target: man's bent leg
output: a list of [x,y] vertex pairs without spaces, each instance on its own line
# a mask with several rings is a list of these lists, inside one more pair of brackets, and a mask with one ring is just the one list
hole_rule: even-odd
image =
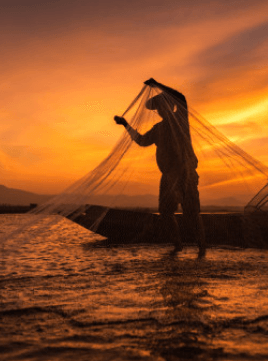
[[174,252],[178,252],[182,250],[183,246],[181,240],[179,225],[178,224],[176,218],[174,214],[162,214],[160,215],[161,219],[161,226],[162,224],[161,231],[163,237],[164,237],[173,243],[175,247]]
[[169,178],[162,174],[160,185],[159,200],[159,210],[161,222],[162,237],[164,237],[168,239],[174,243],[175,247],[174,252],[181,251],[183,247],[182,245],[180,231],[176,218],[174,214],[176,211],[178,206],[178,202],[176,194],[174,187],[171,183]]

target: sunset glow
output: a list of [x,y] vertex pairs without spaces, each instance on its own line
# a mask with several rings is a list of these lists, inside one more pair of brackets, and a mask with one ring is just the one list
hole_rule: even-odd
[[128,2],[119,0],[111,2],[102,0],[96,3],[85,1],[55,1],[38,3],[30,0],[23,2],[10,0],[1,2],[1,55],[2,80],[0,86],[1,95],[0,130],[1,137],[0,154],[1,183],[7,186],[45,194],[58,193],[98,165],[110,152],[124,130],[113,123],[113,116],[123,112],[141,89],[145,80],[151,77],[184,93],[190,105],[233,141],[259,160],[268,166],[268,33],[268,3],[264,1],[191,1],[185,2],[169,0],[164,2],[156,0]]

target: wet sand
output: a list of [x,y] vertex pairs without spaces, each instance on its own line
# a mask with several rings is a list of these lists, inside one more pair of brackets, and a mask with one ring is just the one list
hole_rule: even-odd
[[[99,247],[98,237],[70,221],[56,217],[50,217],[49,221],[44,221],[8,238],[1,241],[0,281],[1,285],[0,342],[1,360],[125,360],[168,360],[268,360],[268,281],[268,250],[215,248],[209,249],[206,258],[200,261],[196,259],[198,249],[189,247],[176,257],[169,257],[171,245],[123,245],[115,247]],[[2,215],[0,219],[2,234],[10,231],[25,220],[26,215]]]

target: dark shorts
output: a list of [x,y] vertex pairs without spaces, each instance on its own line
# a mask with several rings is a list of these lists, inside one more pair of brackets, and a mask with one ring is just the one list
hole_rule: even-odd
[[196,170],[192,170],[189,177],[184,176],[180,176],[178,180],[171,176],[163,174],[161,178],[160,184],[159,201],[159,213],[163,215],[168,215],[173,214],[177,211],[179,203],[181,204],[184,216],[198,214],[200,213],[200,204],[198,186],[198,181],[199,177]]

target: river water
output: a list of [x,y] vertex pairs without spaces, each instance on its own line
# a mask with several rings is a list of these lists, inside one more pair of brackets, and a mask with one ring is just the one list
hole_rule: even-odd
[[[167,361],[186,360],[268,360],[268,250],[215,248],[209,249],[205,260],[196,260],[197,248],[187,248],[178,256],[172,258],[169,254],[172,249],[171,245],[132,245],[112,247],[101,247],[98,236],[62,217],[50,217],[38,221],[29,215],[0,215],[2,238],[0,246],[1,257],[0,274],[1,305],[0,316],[0,361],[33,360],[39,361],[74,360],[114,360],[118,361],[139,360]],[[6,238],[4,234],[33,219],[31,224]]]

